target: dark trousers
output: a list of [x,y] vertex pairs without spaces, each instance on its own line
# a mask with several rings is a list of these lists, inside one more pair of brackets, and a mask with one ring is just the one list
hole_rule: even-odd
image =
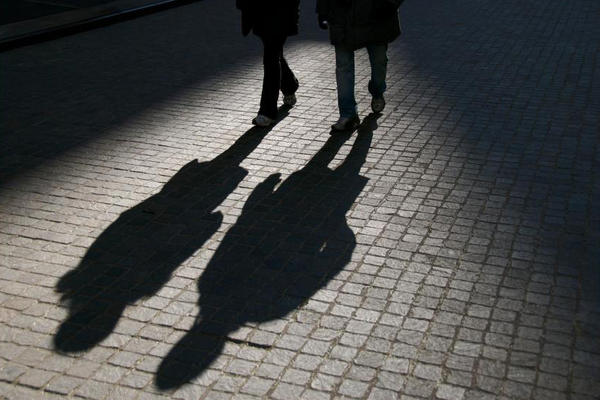
[[272,37],[261,37],[264,49],[263,61],[264,67],[264,75],[262,92],[259,113],[274,119],[277,117],[277,103],[280,89],[284,95],[294,94],[298,88],[298,81],[289,67],[283,55],[283,47],[286,40],[286,36]]

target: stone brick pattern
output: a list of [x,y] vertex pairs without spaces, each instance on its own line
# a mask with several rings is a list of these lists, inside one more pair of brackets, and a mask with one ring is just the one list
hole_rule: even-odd
[[404,35],[390,46],[387,106],[382,116],[369,116],[369,67],[365,52],[357,52],[357,98],[364,123],[353,135],[329,136],[329,125],[337,119],[333,49],[316,25],[313,1],[303,3],[301,34],[287,42],[286,54],[301,83],[297,106],[283,111],[281,120],[270,130],[253,129],[250,122],[258,106],[262,76],[259,41],[240,34],[238,13],[228,1],[205,1],[53,41],[0,53],[0,399],[295,399],[594,400],[600,392],[600,66],[600,3],[594,0],[444,0],[408,1],[400,8]]

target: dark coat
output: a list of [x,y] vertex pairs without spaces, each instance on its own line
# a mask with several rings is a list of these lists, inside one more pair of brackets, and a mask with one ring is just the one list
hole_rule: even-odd
[[317,0],[317,13],[322,16],[328,21],[330,33],[330,40],[333,45],[340,45],[353,50],[364,47],[370,44],[390,43],[398,37],[401,32],[397,9],[403,0]]
[[300,0],[236,0],[236,7],[242,11],[242,32],[245,36],[251,31],[257,35],[263,37],[278,36],[290,36],[298,34],[299,10],[299,4]]

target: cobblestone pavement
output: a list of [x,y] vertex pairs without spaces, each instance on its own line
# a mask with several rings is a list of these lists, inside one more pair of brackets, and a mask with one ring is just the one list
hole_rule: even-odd
[[0,54],[0,394],[1,398],[178,399],[485,399],[588,400],[600,398],[600,152],[599,145],[600,87],[600,3],[595,0],[423,0],[406,2],[401,11],[405,35],[390,47],[388,106],[382,116],[369,116],[368,63],[363,51],[357,57],[357,93],[364,124],[352,136],[330,136],[328,127],[337,117],[332,47],[315,25],[312,0],[303,4],[302,34],[287,43],[287,55],[301,82],[297,106],[282,110],[282,119],[269,131],[248,124],[257,109],[262,70],[258,41],[239,35],[239,15],[228,1],[206,1],[61,39]]

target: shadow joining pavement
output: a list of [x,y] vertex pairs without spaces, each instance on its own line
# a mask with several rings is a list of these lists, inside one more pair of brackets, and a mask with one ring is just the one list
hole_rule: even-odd
[[226,234],[198,281],[199,305],[200,311],[195,324],[174,346],[159,366],[155,385],[162,390],[175,389],[199,376],[220,354],[228,340],[268,349],[270,341],[261,341],[260,334],[246,338],[229,337],[239,328],[247,324],[255,325],[287,317],[302,306],[320,289],[324,287],[350,262],[357,241],[346,221],[346,215],[369,180],[359,174],[372,142],[373,132],[377,127],[377,115],[370,115],[362,122],[350,151],[341,164],[334,168],[327,167],[351,133],[333,135],[303,168],[293,173],[282,182],[279,174],[273,174],[257,185],[249,196],[235,224]]

